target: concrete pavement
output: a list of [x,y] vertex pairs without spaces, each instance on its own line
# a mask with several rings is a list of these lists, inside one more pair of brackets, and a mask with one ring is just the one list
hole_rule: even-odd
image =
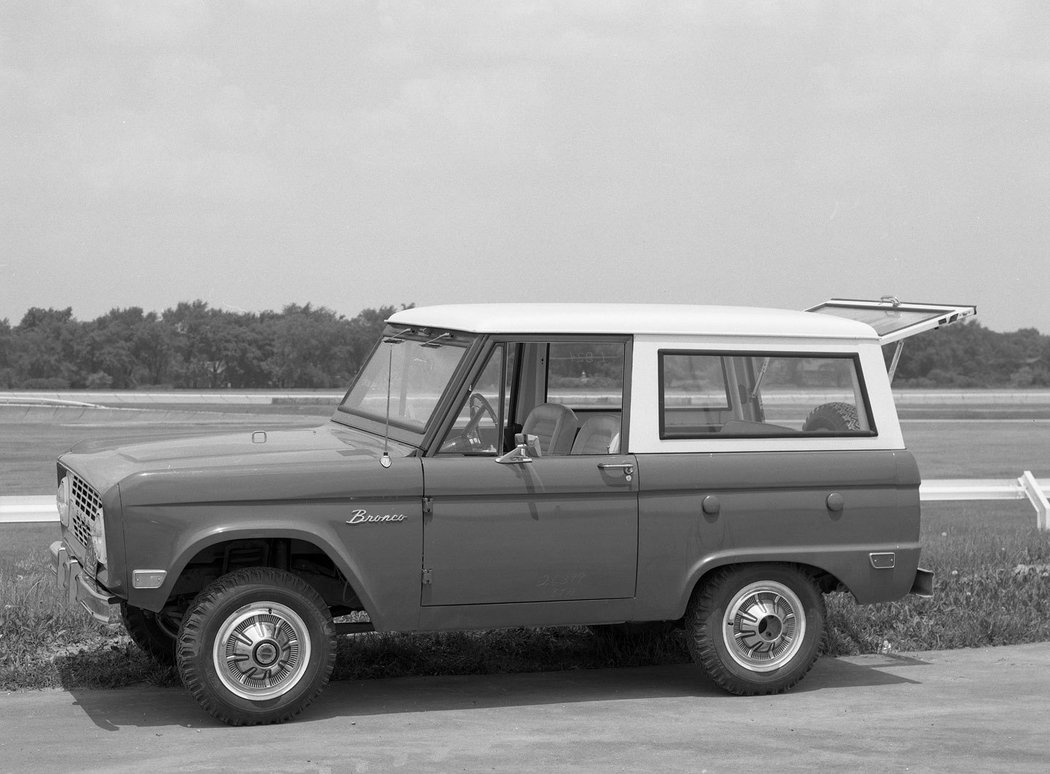
[[729,772],[774,769],[780,771],[1042,772],[1050,768],[1050,643],[1008,647],[820,660],[810,675],[790,694],[742,699],[724,694],[702,681],[690,665],[556,673],[399,679],[333,683],[299,720],[279,726],[232,729],[213,723],[183,690],[141,687],[113,690],[22,692],[0,695],[0,772],[278,771],[283,772]]

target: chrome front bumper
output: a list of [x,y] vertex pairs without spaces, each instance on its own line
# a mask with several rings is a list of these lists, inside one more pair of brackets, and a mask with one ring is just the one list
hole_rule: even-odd
[[56,541],[49,546],[52,557],[52,571],[56,574],[59,587],[64,590],[69,605],[74,607],[78,604],[88,611],[98,621],[108,623],[111,617],[110,606],[120,600],[99,589],[96,582],[84,569],[77,558],[71,553],[63,541]]

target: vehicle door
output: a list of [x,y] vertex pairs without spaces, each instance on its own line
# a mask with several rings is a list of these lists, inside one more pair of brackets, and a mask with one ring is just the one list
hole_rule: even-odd
[[[638,532],[638,482],[633,455],[620,454],[626,338],[613,341],[496,342],[464,390],[459,410],[436,449],[423,459],[424,485],[423,606],[631,598],[635,594]],[[531,443],[515,444],[515,434],[532,438]]]

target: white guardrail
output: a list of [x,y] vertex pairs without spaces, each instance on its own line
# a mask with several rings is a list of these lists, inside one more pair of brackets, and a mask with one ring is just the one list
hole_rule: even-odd
[[[1048,530],[1048,512],[1050,508],[1046,494],[1050,487],[1050,479],[1037,480],[1030,471],[1025,471],[1018,479],[1008,480],[964,479],[936,479],[924,481],[920,487],[920,500],[925,502],[1029,499],[1037,513],[1037,525],[1040,530]],[[0,524],[58,522],[58,517],[54,495],[38,496],[10,496],[0,497]]]
[[59,514],[54,495],[41,495],[32,497],[0,497],[0,524],[25,524],[59,521]]
[[1050,479],[1037,480],[1030,471],[1025,471],[1018,479],[1012,480],[962,479],[937,479],[925,481],[920,485],[920,498],[923,502],[1028,499],[1036,510],[1037,518],[1037,527],[1041,530],[1050,529],[1048,522],[1048,512],[1050,508],[1046,492],[1050,490]]
[[55,496],[51,495],[43,496],[6,496],[0,497],[0,524],[25,523],[40,523],[55,522],[59,521]]

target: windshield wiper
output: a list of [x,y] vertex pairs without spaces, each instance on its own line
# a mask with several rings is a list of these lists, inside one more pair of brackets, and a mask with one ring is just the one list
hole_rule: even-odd
[[390,335],[389,337],[385,337],[382,341],[383,343],[394,344],[400,344],[405,340],[401,337],[413,330],[413,328],[409,327]]
[[446,331],[420,345],[421,347],[432,348],[439,348],[443,345],[437,343],[441,338],[452,337],[452,333]]

